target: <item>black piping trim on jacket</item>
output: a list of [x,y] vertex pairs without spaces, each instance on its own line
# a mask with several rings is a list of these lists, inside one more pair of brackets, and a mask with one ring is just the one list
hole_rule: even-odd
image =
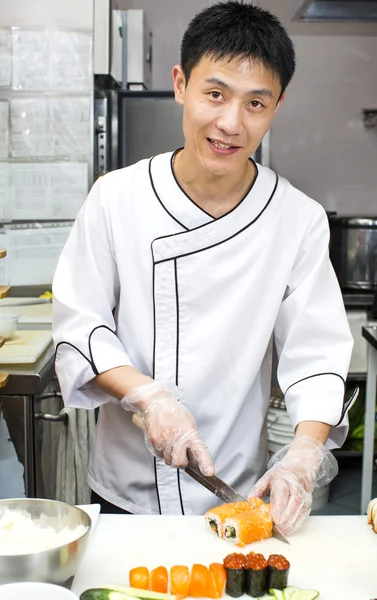
[[[153,379],[155,378],[156,356],[156,314],[155,291],[155,265],[153,261],[153,254],[152,247],[151,245],[152,260],[153,264],[152,281],[152,289],[153,311],[153,354],[152,375]],[[155,486],[158,505],[160,516],[162,513],[161,508],[161,504],[158,486],[157,469],[157,464],[156,457],[154,457],[154,466]]]
[[[326,375],[330,375],[338,377],[342,380],[344,387],[346,383],[344,379],[340,374],[332,372],[324,372],[322,373],[317,373],[301,379],[290,385],[286,390],[284,394],[284,397],[290,388],[291,389],[294,385],[295,385],[305,380],[317,377]],[[340,424],[344,417],[347,411],[347,403],[349,403],[349,400],[344,399],[343,402],[343,407],[341,413],[341,415],[338,421],[334,427],[336,427]]]
[[[176,306],[176,367],[175,382],[178,387],[179,375],[179,302],[178,283],[177,260],[174,260],[174,274],[175,284]],[[177,482],[182,515],[185,515],[181,488],[180,481],[180,471],[181,470],[177,469]]]
[[175,222],[181,226],[185,231],[189,231],[189,229],[178,220],[166,207],[159,196],[155,187],[154,182],[152,177],[151,168],[152,161],[154,157],[152,157],[149,162],[148,169],[150,181],[151,186],[156,197],[159,202],[163,208]]
[[65,344],[73,348],[89,363],[93,370],[93,366],[90,360],[81,350],[71,343],[66,341],[62,341],[58,343],[55,350],[55,356],[54,363],[56,360],[58,348],[62,345]]
[[[347,400],[344,400],[343,407],[340,418],[336,424],[333,426],[336,427],[341,423],[344,418],[354,397],[355,392],[356,394],[356,389]],[[357,392],[358,394],[358,390],[357,388]]]
[[95,375],[99,375],[99,371],[97,369],[93,358],[91,346],[91,339],[94,332],[99,329],[102,328],[106,329],[115,335],[115,331],[114,331],[107,326],[105,325],[99,325],[94,328],[91,332],[89,336],[88,343],[89,353],[91,361],[93,372],[94,370]]
[[216,218],[201,207],[190,197],[182,187],[178,181],[173,168],[174,159],[178,152],[184,149],[180,148],[172,153],[170,162],[172,174],[176,184],[183,194],[187,197],[189,201],[193,204],[206,215],[212,218],[214,221],[219,220],[228,215],[238,208],[246,198],[252,189],[258,177],[259,173],[258,168],[254,160],[249,156],[249,161],[254,164],[255,170],[255,176],[248,189],[244,195],[241,199],[231,210]]
[[[278,175],[276,173],[276,179],[274,187],[272,192],[268,200],[263,208],[257,216],[249,223],[241,229],[232,235],[227,238],[213,244],[200,249],[185,253],[177,256],[159,260],[154,262],[157,265],[175,259],[190,256],[211,249],[229,241],[237,236],[242,233],[255,223],[262,215],[269,205],[276,191],[278,185],[279,179]],[[209,226],[212,224],[204,224],[189,231],[195,231],[203,227]],[[167,236],[163,236],[154,239],[152,243],[156,241],[171,237],[171,235]],[[175,236],[184,235],[186,233],[179,233]]]
[[288,387],[284,393],[284,395],[295,385],[305,380],[316,377],[326,375],[333,375],[339,377],[342,381],[345,386],[345,382],[346,383],[343,377],[337,373],[331,372],[322,372],[324,373],[319,373],[308,376],[301,379],[292,384]]
[[116,335],[114,331],[105,325],[99,325],[94,328],[89,335],[88,342],[88,349],[90,358],[87,357],[81,350],[71,343],[66,341],[62,341],[57,344],[55,351],[55,357],[54,361],[56,361],[57,353],[59,346],[65,344],[75,349],[90,365],[95,375],[99,375],[99,371],[96,367],[93,357],[91,347],[91,338],[93,334],[96,330],[100,328],[104,328],[108,330],[115,335]]

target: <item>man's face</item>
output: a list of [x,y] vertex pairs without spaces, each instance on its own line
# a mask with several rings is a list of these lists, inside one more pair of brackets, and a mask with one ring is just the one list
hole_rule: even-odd
[[192,71],[187,85],[181,68],[177,65],[173,70],[173,76],[176,101],[184,107],[183,116],[183,131],[185,139],[185,148],[205,170],[215,176],[226,176],[243,166],[248,159],[255,151],[269,128],[280,103],[281,86],[280,81],[259,62],[253,62],[248,59],[240,61],[239,59],[217,61],[205,56]]

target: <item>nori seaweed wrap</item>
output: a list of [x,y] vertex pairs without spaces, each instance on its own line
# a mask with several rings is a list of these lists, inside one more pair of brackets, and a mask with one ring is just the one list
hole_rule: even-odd
[[269,556],[268,561],[268,589],[275,589],[282,590],[288,586],[288,577],[290,565],[289,561],[283,556],[274,554]]
[[225,557],[223,563],[226,573],[226,594],[235,598],[242,596],[245,592],[245,569],[244,569],[246,560],[244,555],[240,553],[233,553]]
[[245,588],[246,594],[254,598],[258,598],[264,595],[267,591],[268,579],[268,563],[262,554],[252,552],[246,555],[246,560],[245,569],[246,573]]

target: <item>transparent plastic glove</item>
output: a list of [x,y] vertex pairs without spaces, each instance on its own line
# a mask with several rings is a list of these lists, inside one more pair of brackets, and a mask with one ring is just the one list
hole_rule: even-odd
[[267,471],[253,487],[247,497],[256,496],[261,497],[270,495],[271,514],[275,523],[285,535],[293,533],[300,528],[303,522],[310,513],[313,499],[313,492],[315,488],[327,485],[338,473],[338,464],[331,452],[319,441],[309,436],[296,437],[290,444],[274,454],[269,462]]
[[145,429],[145,442],[148,449],[156,456],[164,459],[165,463],[176,467],[185,467],[188,463],[188,453],[192,454],[196,461],[201,472],[205,475],[214,475],[214,466],[208,448],[201,439],[194,419],[190,413],[178,400],[178,389],[174,386],[166,386],[159,382],[155,381],[134,389],[121,399],[121,405],[127,410],[132,410],[142,415]]

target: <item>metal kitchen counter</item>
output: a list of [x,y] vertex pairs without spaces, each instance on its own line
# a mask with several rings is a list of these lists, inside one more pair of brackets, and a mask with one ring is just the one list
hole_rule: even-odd
[[23,399],[24,415],[25,465],[24,463],[25,475],[25,489],[27,497],[36,497],[35,466],[34,427],[35,401],[35,397],[42,393],[55,376],[54,363],[55,352],[53,342],[51,342],[49,346],[35,363],[31,364],[4,364],[0,365],[0,371],[8,372],[9,376],[7,384],[2,388],[0,388],[0,399],[6,399],[10,401],[15,397]]
[[367,510],[368,504],[371,499],[372,493],[373,468],[374,462],[374,444],[375,432],[376,410],[376,395],[377,365],[377,326],[367,326],[362,328],[362,335],[368,342],[368,358],[367,371],[366,392],[365,409],[364,432],[363,457],[362,474],[361,507],[361,513],[365,514]]

